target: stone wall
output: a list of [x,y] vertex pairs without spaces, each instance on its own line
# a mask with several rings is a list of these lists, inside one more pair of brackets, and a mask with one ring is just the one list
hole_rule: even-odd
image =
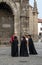
[[23,35],[27,33],[31,34],[34,35],[32,34],[37,35],[37,30],[38,32],[37,25],[37,21],[38,17],[37,19],[38,15],[37,17],[38,14],[36,12],[34,16],[33,14],[33,9],[29,4],[29,8],[28,5],[27,0],[24,2],[25,1],[21,2],[19,1],[21,0],[0,0],[0,4],[1,2],[5,3],[4,2],[8,5],[9,5],[9,6],[12,10],[13,14],[12,14],[14,19],[13,23],[14,22],[13,26],[14,28],[13,32],[14,30],[13,34],[14,32],[16,36],[17,34],[19,41],[20,39],[21,33]]

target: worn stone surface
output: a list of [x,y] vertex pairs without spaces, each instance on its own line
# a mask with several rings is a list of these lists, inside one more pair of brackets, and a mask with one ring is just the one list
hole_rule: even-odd
[[[37,26],[38,16],[37,12],[33,12],[33,7],[29,4],[29,0],[20,0],[22,1],[18,0],[0,0],[0,4],[3,5],[1,4],[3,1],[4,5],[5,8],[5,5],[7,10],[7,8],[6,3],[9,7],[9,10],[11,8],[13,14],[10,15],[13,15],[14,21],[13,19],[14,26],[11,27],[14,28],[13,33],[15,33],[18,37],[20,40],[20,36],[24,35],[28,33],[29,34],[36,35],[34,37],[38,34],[37,31],[38,31]],[[3,35],[5,34],[2,35],[5,36],[7,34]],[[3,28],[2,32],[4,30]],[[3,19],[6,20],[8,19]],[[36,37],[35,39],[37,39]],[[35,4],[34,3],[34,5],[35,5]],[[35,7],[34,8],[35,10]],[[36,6],[36,8],[37,8],[37,7]],[[0,8],[0,10],[1,10],[1,9]],[[3,11],[3,10],[2,9],[2,11]],[[0,13],[1,13],[1,12],[0,11]],[[3,18],[3,15],[2,16]],[[7,18],[7,15],[6,16]],[[2,20],[1,19],[1,21],[2,21]],[[12,22],[12,21],[11,20],[11,22]],[[0,22],[0,24],[1,24],[1,23]],[[5,29],[5,31],[6,31],[6,30]],[[12,31],[12,30],[11,29],[11,31]],[[0,32],[1,32],[1,31],[0,30]],[[10,33],[10,35],[11,35],[11,34]]]
[[35,43],[35,47],[38,53],[38,55],[29,55],[29,57],[11,57],[11,47],[9,46],[0,46],[0,65],[42,65],[42,43],[38,42],[39,43]]

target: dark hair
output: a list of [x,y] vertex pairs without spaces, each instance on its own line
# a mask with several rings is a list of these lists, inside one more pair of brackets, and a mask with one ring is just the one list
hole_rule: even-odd
[[23,39],[25,39],[25,36],[22,36]]
[[17,36],[14,36],[14,39],[17,39]]
[[27,35],[30,36],[31,38],[31,35]]

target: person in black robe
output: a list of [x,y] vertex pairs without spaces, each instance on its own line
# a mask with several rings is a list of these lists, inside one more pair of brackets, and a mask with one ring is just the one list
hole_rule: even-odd
[[28,43],[29,49],[29,54],[36,55],[37,53],[37,52],[33,43],[33,41],[30,34],[29,36],[28,34],[28,41],[29,45]]
[[14,39],[11,45],[11,56],[13,57],[17,57],[18,55],[18,41],[17,36],[14,36]]
[[25,56],[29,56],[28,53],[27,46],[27,42],[24,36],[23,36],[21,41],[20,50],[20,56],[27,57]]

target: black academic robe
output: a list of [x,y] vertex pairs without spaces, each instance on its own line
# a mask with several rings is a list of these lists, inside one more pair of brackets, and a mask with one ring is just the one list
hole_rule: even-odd
[[20,51],[20,56],[24,56],[24,57],[28,56],[27,45],[27,41],[25,40],[21,40]]
[[18,56],[18,40],[14,40],[11,45],[11,56],[15,57]]
[[33,43],[33,41],[31,37],[28,41],[29,43],[29,53],[34,55],[38,53],[37,52]]

